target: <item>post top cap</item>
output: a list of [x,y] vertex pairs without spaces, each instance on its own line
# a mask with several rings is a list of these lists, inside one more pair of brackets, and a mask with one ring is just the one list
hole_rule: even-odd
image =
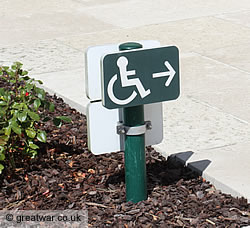
[[127,43],[123,43],[119,45],[119,49],[120,51],[125,50],[129,50],[141,48],[143,47],[140,43],[134,42],[125,42]]

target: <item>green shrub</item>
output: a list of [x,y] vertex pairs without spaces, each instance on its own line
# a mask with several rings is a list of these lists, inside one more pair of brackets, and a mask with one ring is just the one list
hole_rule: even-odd
[[[36,157],[39,147],[36,143],[39,141],[45,144],[46,140],[46,132],[39,129],[38,121],[47,121],[50,119],[42,114],[44,109],[48,109],[51,113],[55,109],[54,104],[48,101],[45,96],[45,91],[41,88],[37,87],[36,83],[42,84],[42,81],[33,79],[28,76],[28,72],[22,69],[22,63],[16,62],[10,67],[4,66],[0,67],[0,78],[8,82],[9,88],[0,88],[0,174],[4,168],[4,164],[6,164],[13,169],[15,168],[15,160],[14,158],[17,153],[32,158]],[[59,127],[62,125],[62,121],[71,122],[71,119],[65,116],[58,116],[53,119],[53,122]]]

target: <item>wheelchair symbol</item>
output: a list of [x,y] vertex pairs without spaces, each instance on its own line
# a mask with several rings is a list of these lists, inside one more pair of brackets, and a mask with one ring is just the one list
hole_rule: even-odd
[[[118,69],[119,67],[121,83],[122,87],[127,87],[136,86],[137,89],[142,99],[143,98],[147,96],[151,93],[150,89],[145,90],[139,78],[135,78],[129,79],[128,76],[134,76],[137,72],[134,70],[127,71],[128,60],[126,57],[123,56],[118,58],[117,63]],[[118,78],[117,74],[115,74],[111,79],[108,84],[107,91],[108,89],[108,95],[111,100],[115,103],[119,105],[125,105],[129,103],[135,99],[137,95],[137,91],[133,91],[131,95],[127,98],[122,100],[117,98],[114,94],[113,88],[114,84]]]

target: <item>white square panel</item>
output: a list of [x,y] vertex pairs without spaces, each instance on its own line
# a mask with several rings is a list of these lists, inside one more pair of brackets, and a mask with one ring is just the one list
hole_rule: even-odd
[[[120,109],[114,109],[110,110],[102,106],[102,101],[97,102],[93,102],[88,104],[87,109],[87,117],[88,147],[91,152],[96,155],[113,152],[120,151],[124,151],[124,135],[120,136],[117,132],[116,128],[119,122],[123,120]],[[163,130],[162,103],[156,103],[144,105],[144,117],[145,121],[151,120],[152,125],[152,129],[146,131],[145,136],[145,145],[153,145],[157,144],[161,142],[163,138]]]

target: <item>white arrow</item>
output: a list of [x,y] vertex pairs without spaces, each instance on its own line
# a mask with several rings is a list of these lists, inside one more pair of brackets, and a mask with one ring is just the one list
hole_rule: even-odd
[[169,71],[166,71],[157,73],[153,73],[152,77],[154,78],[165,77],[169,76],[169,77],[166,82],[165,85],[167,87],[169,86],[172,80],[173,79],[176,72],[175,71],[168,61],[164,61],[166,62],[164,63],[166,67],[167,67]]

